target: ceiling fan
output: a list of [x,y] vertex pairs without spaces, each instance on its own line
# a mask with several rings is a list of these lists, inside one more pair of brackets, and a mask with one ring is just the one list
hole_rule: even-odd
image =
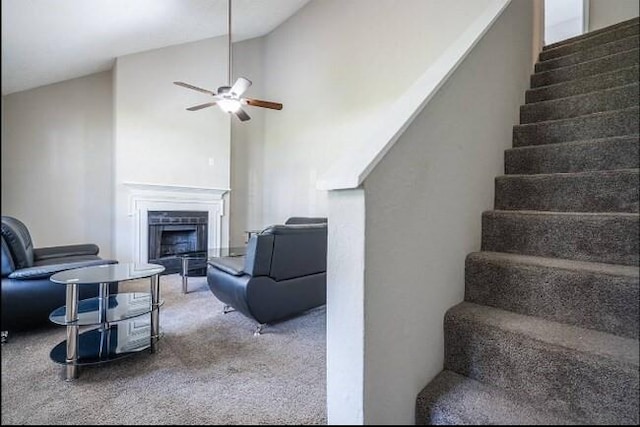
[[218,88],[217,93],[213,91],[205,89],[180,81],[172,82],[176,85],[204,93],[212,96],[215,100],[187,108],[188,111],[195,111],[217,105],[225,112],[235,114],[240,121],[245,121],[250,120],[250,116],[242,108],[243,105],[253,106],[277,110],[281,110],[283,106],[281,103],[241,97],[253,82],[243,77],[239,77],[231,86],[232,66],[231,22],[231,0],[228,0],[227,14],[228,36],[228,50],[227,85]]

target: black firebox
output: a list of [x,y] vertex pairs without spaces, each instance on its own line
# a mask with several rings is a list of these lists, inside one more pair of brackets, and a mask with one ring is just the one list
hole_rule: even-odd
[[[198,251],[206,251],[208,246],[208,211],[148,211],[148,262],[165,266],[165,274],[181,272],[181,261],[180,254]],[[202,268],[190,270],[189,275],[206,275],[206,264]]]

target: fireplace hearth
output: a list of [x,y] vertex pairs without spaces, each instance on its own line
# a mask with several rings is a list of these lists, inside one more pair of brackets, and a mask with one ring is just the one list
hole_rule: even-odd
[[[148,211],[148,262],[165,266],[164,274],[170,274],[181,272],[181,259],[178,255],[190,252],[207,250],[208,222],[208,211]],[[190,275],[206,275],[206,264],[200,268],[190,271]]]

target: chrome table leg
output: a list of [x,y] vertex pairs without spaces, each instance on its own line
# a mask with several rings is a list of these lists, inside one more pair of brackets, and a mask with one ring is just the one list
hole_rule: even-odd
[[159,299],[160,295],[159,278],[157,274],[151,277],[151,321],[150,330],[151,348],[150,346],[151,353],[155,353],[158,349],[159,331],[159,307],[160,303]]
[[78,317],[78,284],[68,284],[66,288],[66,298],[65,321],[67,323],[66,344],[66,369],[65,381],[71,381],[78,378],[78,368],[77,364],[78,356],[78,327],[77,323]]
[[187,256],[183,256],[182,259],[182,293],[185,294],[188,292],[188,269],[189,259]]

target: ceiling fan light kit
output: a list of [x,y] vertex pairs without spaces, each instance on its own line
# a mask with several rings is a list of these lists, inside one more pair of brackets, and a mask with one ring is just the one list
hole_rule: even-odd
[[230,99],[223,99],[218,102],[218,104],[222,110],[228,113],[236,113],[241,107],[240,103],[238,100]]
[[227,0],[228,48],[227,79],[227,85],[218,88],[217,93],[209,90],[205,89],[180,81],[172,82],[176,85],[210,95],[214,98],[214,101],[186,108],[189,111],[196,111],[216,105],[226,112],[231,114],[235,114],[240,121],[245,121],[250,120],[250,116],[242,108],[243,105],[253,106],[277,110],[281,110],[283,106],[281,103],[241,97],[247,89],[251,86],[252,82],[244,77],[239,77],[231,86],[232,70],[232,54],[231,31],[231,0]]

